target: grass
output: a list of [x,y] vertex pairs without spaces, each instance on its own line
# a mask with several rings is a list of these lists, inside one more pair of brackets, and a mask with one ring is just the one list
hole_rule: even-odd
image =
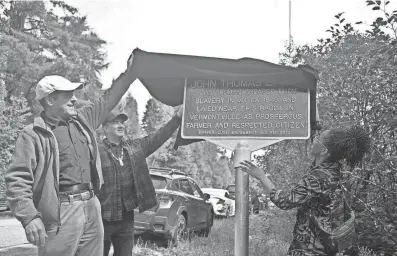
[[[197,236],[188,241],[184,241],[175,247],[159,247],[155,244],[138,241],[134,251],[134,255],[141,256],[152,256],[156,255],[154,251],[163,256],[191,256],[195,255],[206,256],[234,256],[234,218],[215,220],[210,236],[207,238]],[[273,210],[263,214],[250,216],[249,239],[249,255],[255,256],[264,255],[275,256],[286,255],[287,250],[291,239],[291,230],[293,223],[287,213],[277,210]]]
[[[181,242],[178,246],[166,248],[149,242],[149,243],[139,240],[134,248],[134,255],[139,256],[230,256],[234,256],[234,218],[215,220],[210,236],[208,238],[200,237],[195,237],[188,241]],[[292,239],[292,229],[295,222],[295,211],[283,211],[278,209],[274,209],[258,215],[251,215],[249,222],[249,256],[260,256],[264,255],[271,256],[279,256],[286,255],[289,245]],[[360,248],[359,256],[378,256],[371,251],[365,248]]]
[[[165,247],[163,243],[156,243],[145,241],[139,239],[134,248],[134,255],[137,256],[228,256],[234,256],[234,218],[228,219],[219,219],[215,221],[211,233],[209,237],[194,237],[189,241],[182,241],[176,246]],[[269,210],[258,215],[250,215],[249,226],[249,256],[260,256],[264,255],[271,256],[279,256],[286,255],[289,245],[292,239],[292,229],[295,222],[295,215],[294,211],[283,211],[276,209]],[[17,248],[4,255],[11,256],[16,255],[37,256],[37,252],[27,248]],[[360,248],[359,256],[379,256],[365,248]]]

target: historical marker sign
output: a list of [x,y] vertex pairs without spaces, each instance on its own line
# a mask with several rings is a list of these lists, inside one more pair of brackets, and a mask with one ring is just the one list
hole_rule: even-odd
[[203,79],[186,79],[184,97],[184,110],[182,132],[182,138],[225,139],[252,138],[281,139],[305,139],[310,137],[310,122],[309,113],[310,99],[308,90],[254,81],[247,81]]

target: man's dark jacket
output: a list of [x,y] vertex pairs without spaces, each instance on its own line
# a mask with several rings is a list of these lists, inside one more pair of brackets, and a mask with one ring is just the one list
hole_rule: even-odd
[[[181,118],[175,115],[170,121],[156,132],[143,138],[123,140],[123,148],[127,150],[130,161],[131,170],[133,173],[133,177],[135,190],[135,194],[137,199],[136,203],[140,212],[145,211],[157,205],[157,201],[154,187],[150,177],[149,170],[146,159],[149,156],[165,143],[179,126],[181,122]],[[104,180],[104,184],[100,192],[99,196],[102,206],[102,216],[109,215],[111,210],[108,206],[103,204],[103,202],[112,200],[106,200],[108,196],[112,196],[113,185],[107,183],[106,177],[109,173],[114,171],[111,163],[112,159],[103,142],[99,146],[99,152],[101,157]]]

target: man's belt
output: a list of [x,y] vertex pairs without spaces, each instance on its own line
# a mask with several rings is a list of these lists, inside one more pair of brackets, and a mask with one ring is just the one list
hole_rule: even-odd
[[59,190],[61,192],[70,192],[67,194],[74,194],[74,192],[80,192],[89,191],[93,189],[92,183],[83,183],[81,184],[74,185],[72,186],[64,185],[60,185]]
[[90,199],[94,197],[95,195],[94,191],[92,190],[88,190],[90,191],[87,191],[75,194],[68,194],[70,195],[64,194],[60,194],[60,198],[61,202],[67,202],[72,203],[75,201],[85,201]]

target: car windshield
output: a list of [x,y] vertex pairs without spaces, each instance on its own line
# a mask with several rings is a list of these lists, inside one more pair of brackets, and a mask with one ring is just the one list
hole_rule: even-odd
[[167,184],[167,179],[164,177],[153,175],[151,175],[152,182],[155,189],[164,189]]

